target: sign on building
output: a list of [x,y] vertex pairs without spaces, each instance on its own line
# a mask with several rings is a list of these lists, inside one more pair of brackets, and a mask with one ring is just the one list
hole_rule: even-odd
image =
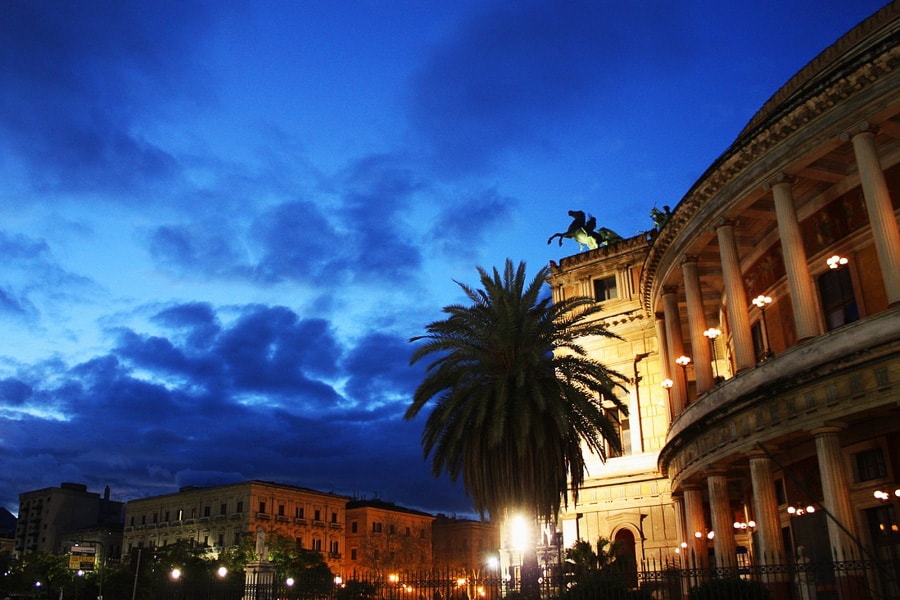
[[85,546],[70,546],[69,564],[68,567],[71,570],[94,570],[96,555],[96,548]]

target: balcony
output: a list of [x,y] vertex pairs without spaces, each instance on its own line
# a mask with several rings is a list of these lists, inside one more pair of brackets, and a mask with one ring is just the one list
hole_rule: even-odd
[[900,308],[895,308],[846,325],[790,348],[753,368],[745,370],[702,395],[685,409],[671,425],[666,444],[660,453],[659,465],[675,483],[733,454],[745,452],[756,444],[796,431],[809,431],[829,421],[845,422],[867,411],[878,411],[891,404],[890,392],[889,360],[900,350],[900,335],[896,326]]

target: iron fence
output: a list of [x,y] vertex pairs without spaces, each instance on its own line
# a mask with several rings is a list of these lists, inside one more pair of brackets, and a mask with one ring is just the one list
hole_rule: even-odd
[[[775,564],[729,568],[683,568],[677,563],[645,563],[639,568],[608,568],[575,581],[570,578],[546,577],[538,580],[540,600],[900,600],[900,588],[897,581],[899,561],[881,561],[854,560],[825,563]],[[146,595],[155,600],[527,600],[518,581],[496,578],[456,577],[445,573],[404,576],[392,581],[381,578],[345,580],[338,585],[299,579],[290,582],[278,580],[263,583],[225,582],[219,580],[166,582]]]

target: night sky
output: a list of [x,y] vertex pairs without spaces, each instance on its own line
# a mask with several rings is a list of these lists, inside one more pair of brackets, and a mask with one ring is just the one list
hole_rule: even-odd
[[675,205],[769,97],[807,62],[882,4],[881,0],[648,2],[439,0],[132,2],[3,0],[0,17],[0,504],[17,513],[19,492],[77,481],[121,501],[175,491],[180,486],[263,479],[455,515],[473,512],[461,486],[433,477],[418,445],[425,414],[409,423],[401,418],[426,362],[409,367],[410,339],[463,295],[453,281],[478,284],[476,267],[501,267],[507,258],[528,263],[529,273],[578,250],[575,242],[547,246],[549,234],[567,229],[570,209],[584,210],[625,238],[651,228],[650,208]]

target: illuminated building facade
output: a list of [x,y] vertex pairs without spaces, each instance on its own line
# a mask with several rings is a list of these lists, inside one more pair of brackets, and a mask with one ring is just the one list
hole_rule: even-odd
[[687,555],[701,564],[731,565],[793,562],[801,545],[812,560],[827,561],[866,553],[883,558],[900,556],[896,489],[900,487],[900,209],[900,4],[891,3],[857,26],[803,68],[770,99],[681,200],[660,230],[560,260],[549,277],[555,299],[588,293],[604,304],[603,320],[624,340],[598,342],[591,350],[597,358],[633,379],[628,400],[631,411],[621,433],[631,444],[623,455],[593,466],[579,499],[560,516],[567,545],[576,538],[595,542],[598,535],[633,544],[635,560],[683,560]]
[[347,505],[346,552],[343,565],[343,577],[348,578],[383,579],[388,582],[399,583],[401,576],[425,573],[432,568],[432,522],[436,519],[433,515],[379,500],[352,500]]
[[124,552],[129,554],[133,549],[163,546],[182,540],[191,540],[197,545],[210,547],[215,553],[227,547],[240,545],[243,536],[248,535],[255,539],[257,528],[262,527],[268,537],[277,535],[295,541],[298,547],[320,551],[333,572],[340,573],[344,536],[345,510],[349,497],[280,484],[256,480],[214,487],[186,487],[175,493],[130,501],[125,505]]
[[433,564],[436,571],[454,574],[464,574],[477,579],[496,576],[497,562],[497,550],[499,546],[499,531],[494,523],[438,515],[432,525]]

